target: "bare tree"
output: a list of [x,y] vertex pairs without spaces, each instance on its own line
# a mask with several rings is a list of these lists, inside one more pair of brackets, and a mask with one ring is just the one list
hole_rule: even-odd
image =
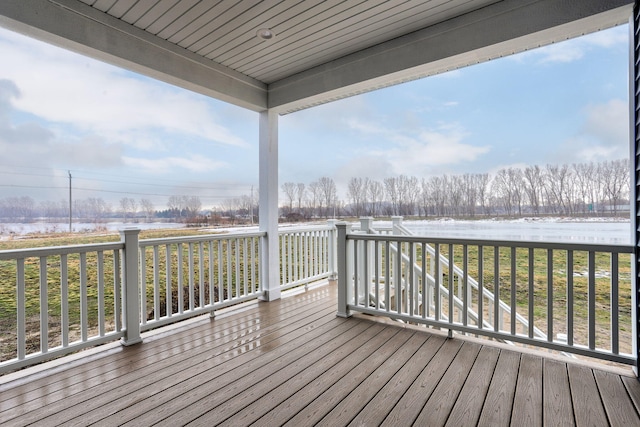
[[304,199],[305,195],[305,184],[303,183],[297,183],[296,188],[297,208],[299,213],[302,213],[302,203]]
[[120,206],[124,221],[126,221],[128,217],[134,217],[137,211],[137,202],[132,198],[125,197],[120,199]]
[[381,206],[384,199],[384,188],[382,184],[378,181],[372,180],[367,180],[366,185],[366,190],[369,207],[368,214],[374,216],[375,216],[381,213]]
[[348,183],[347,194],[351,205],[350,208],[351,214],[357,217],[363,216],[364,211],[364,204],[366,195],[366,191],[365,182],[362,178],[351,178]]
[[292,182],[286,182],[282,184],[281,188],[288,202],[286,208],[285,215],[291,213],[293,210],[293,203],[295,199],[296,201],[297,195],[297,185]]
[[329,217],[330,212],[333,208],[334,212],[335,212],[337,201],[337,189],[335,183],[333,179],[325,176],[320,178],[318,182],[321,197],[326,210],[325,209],[324,217]]
[[146,221],[149,222],[153,216],[155,212],[154,206],[150,199],[142,198],[140,200],[140,206],[142,210],[145,214]]

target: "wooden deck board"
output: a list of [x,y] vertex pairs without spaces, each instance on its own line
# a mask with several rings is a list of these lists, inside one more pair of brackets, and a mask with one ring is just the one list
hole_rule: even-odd
[[543,381],[542,372],[543,358],[526,354],[522,354],[521,361],[516,386],[511,421],[511,426],[542,426],[543,402]]
[[571,426],[575,424],[567,368],[567,364],[551,360],[544,360],[543,377],[543,424],[546,426]]
[[477,425],[498,426],[515,425],[640,425],[640,383],[637,379],[575,363],[503,348],[461,337],[450,339],[441,334],[361,315],[346,319],[336,317],[336,289],[322,287],[273,302],[250,304],[235,312],[229,310],[214,319],[204,318],[145,337],[144,343],[128,348],[119,347],[30,375],[28,368],[22,377],[9,382],[0,380],[0,425],[142,425],[159,424],[170,425],[294,425]]
[[446,425],[451,427],[476,425],[486,398],[491,380],[496,366],[500,351],[495,348],[485,346],[481,349],[475,362],[471,369],[467,380],[464,385],[446,422]]
[[572,364],[567,365],[571,390],[571,394],[575,417],[577,427],[588,426],[599,426],[608,424],[607,417],[598,390],[593,373],[589,368]]
[[486,426],[497,427],[510,425],[511,415],[520,361],[520,352],[502,350],[499,356],[480,416],[478,423],[479,426]]

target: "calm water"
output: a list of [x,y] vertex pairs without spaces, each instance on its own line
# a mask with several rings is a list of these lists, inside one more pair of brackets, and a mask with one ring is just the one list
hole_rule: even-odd
[[505,240],[517,240],[586,243],[629,244],[631,240],[631,231],[630,222],[600,222],[592,221],[584,222],[539,220],[497,221],[404,221],[404,225],[416,234],[434,237],[471,238]]

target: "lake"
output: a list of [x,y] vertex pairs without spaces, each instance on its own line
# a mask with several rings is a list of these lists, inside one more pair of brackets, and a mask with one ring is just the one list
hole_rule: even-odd
[[521,219],[519,220],[488,220],[468,221],[446,220],[422,221],[404,221],[403,224],[415,234],[433,237],[470,238],[504,240],[562,242],[585,243],[622,244],[630,244],[632,235],[630,222],[621,221],[587,220],[583,221],[555,219]]

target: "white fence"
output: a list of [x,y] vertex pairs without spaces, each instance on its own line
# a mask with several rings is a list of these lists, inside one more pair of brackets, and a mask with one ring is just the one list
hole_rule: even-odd
[[632,281],[633,247],[629,245],[596,245],[452,239],[383,234],[372,234],[365,225],[359,233],[348,232],[346,224],[338,224],[338,255],[339,315],[348,316],[353,311],[385,316],[407,322],[545,348],[634,365],[633,346],[633,329],[634,315]]
[[[121,242],[5,251],[0,251],[0,282],[14,291],[0,296],[3,309],[0,313],[0,344],[2,348],[0,372],[13,370],[99,344],[120,339],[127,346],[141,341],[140,332],[208,313],[213,314],[216,309],[258,298],[263,295],[260,268],[265,232],[206,235],[202,236],[138,240],[139,230],[126,230],[121,233]],[[325,226],[292,228],[279,232],[281,289],[288,289],[335,276],[335,229],[331,223]]]

